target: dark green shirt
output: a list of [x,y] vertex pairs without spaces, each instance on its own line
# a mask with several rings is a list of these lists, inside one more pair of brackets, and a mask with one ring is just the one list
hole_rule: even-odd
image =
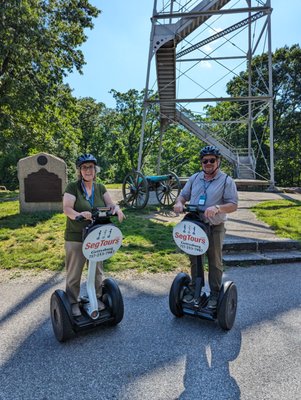
[[[92,207],[88,200],[86,200],[86,197],[81,185],[81,181],[73,182],[68,184],[64,192],[72,195],[76,198],[74,206],[74,210],[78,212],[87,211],[92,211]],[[82,232],[85,226],[89,225],[90,221],[86,221],[78,222],[67,217],[65,233],[65,241],[71,241],[82,242]],[[104,185],[99,183],[94,183],[95,188],[94,191],[94,202],[93,207],[102,207],[106,205],[103,198],[104,193],[107,191]]]

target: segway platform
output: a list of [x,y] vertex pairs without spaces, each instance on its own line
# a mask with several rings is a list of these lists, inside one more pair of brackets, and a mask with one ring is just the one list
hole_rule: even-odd
[[[169,300],[170,311],[177,317],[181,317],[184,315],[188,315],[211,321],[217,320],[222,329],[227,330],[231,329],[235,320],[237,305],[237,289],[235,284],[231,281],[224,282],[220,290],[216,308],[212,309],[208,307],[208,303],[209,297],[204,290],[205,283],[204,274],[204,270],[201,256],[208,250],[209,244],[208,235],[210,227],[202,221],[202,214],[199,210],[199,206],[187,206],[186,210],[190,212],[188,218],[186,217],[174,227],[173,232],[174,241],[181,250],[190,255],[197,256],[198,263],[195,290],[192,292],[190,285],[191,279],[189,275],[183,272],[179,273],[175,278],[170,289]],[[192,297],[188,302],[184,296],[190,293]]]
[[111,223],[108,217],[112,215],[110,209],[106,208],[96,209],[92,215],[93,221],[86,230],[82,248],[83,248],[83,253],[89,263],[87,280],[86,284],[87,290],[87,296],[82,297],[79,305],[81,312],[81,316],[76,317],[72,315],[71,305],[65,291],[61,290],[57,290],[51,295],[50,309],[52,324],[55,335],[58,341],[63,342],[72,337],[75,333],[93,328],[105,324],[112,325],[116,325],[123,319],[124,311],[124,305],[122,296],[117,283],[114,279],[108,278],[103,281],[102,288],[102,297],[99,299],[104,303],[105,307],[102,311],[98,310],[98,305],[95,287],[95,278],[97,262],[105,260],[113,256],[120,247],[122,242],[122,235],[119,229]]

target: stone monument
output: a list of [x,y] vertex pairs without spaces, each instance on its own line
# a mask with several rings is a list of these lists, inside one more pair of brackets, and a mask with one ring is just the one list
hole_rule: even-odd
[[40,153],[38,154],[20,159],[18,163],[18,169],[20,208],[20,212],[53,211],[62,211],[62,198],[65,187],[67,183],[67,168],[66,164],[62,159],[46,153]]

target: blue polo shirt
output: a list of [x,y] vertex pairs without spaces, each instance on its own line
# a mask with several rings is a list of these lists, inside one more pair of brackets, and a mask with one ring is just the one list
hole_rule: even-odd
[[[201,197],[205,199],[205,204],[200,206],[201,210],[204,211],[211,206],[220,205],[228,203],[238,204],[238,195],[236,185],[234,181],[230,176],[219,170],[215,177],[210,180],[205,180],[203,171],[197,173],[191,176],[185,185],[180,194],[185,200],[194,205],[199,205],[199,201]],[[226,221],[227,217],[225,213],[220,212],[209,220],[210,224],[216,225]]]

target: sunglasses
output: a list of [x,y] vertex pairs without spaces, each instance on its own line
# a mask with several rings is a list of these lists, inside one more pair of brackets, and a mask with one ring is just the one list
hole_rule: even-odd
[[210,158],[212,159],[208,159],[202,160],[202,164],[206,164],[209,163],[214,164],[215,163],[217,159],[215,158]]
[[93,167],[92,165],[90,166],[82,166],[80,169],[84,171],[93,170],[95,168],[93,164]]

